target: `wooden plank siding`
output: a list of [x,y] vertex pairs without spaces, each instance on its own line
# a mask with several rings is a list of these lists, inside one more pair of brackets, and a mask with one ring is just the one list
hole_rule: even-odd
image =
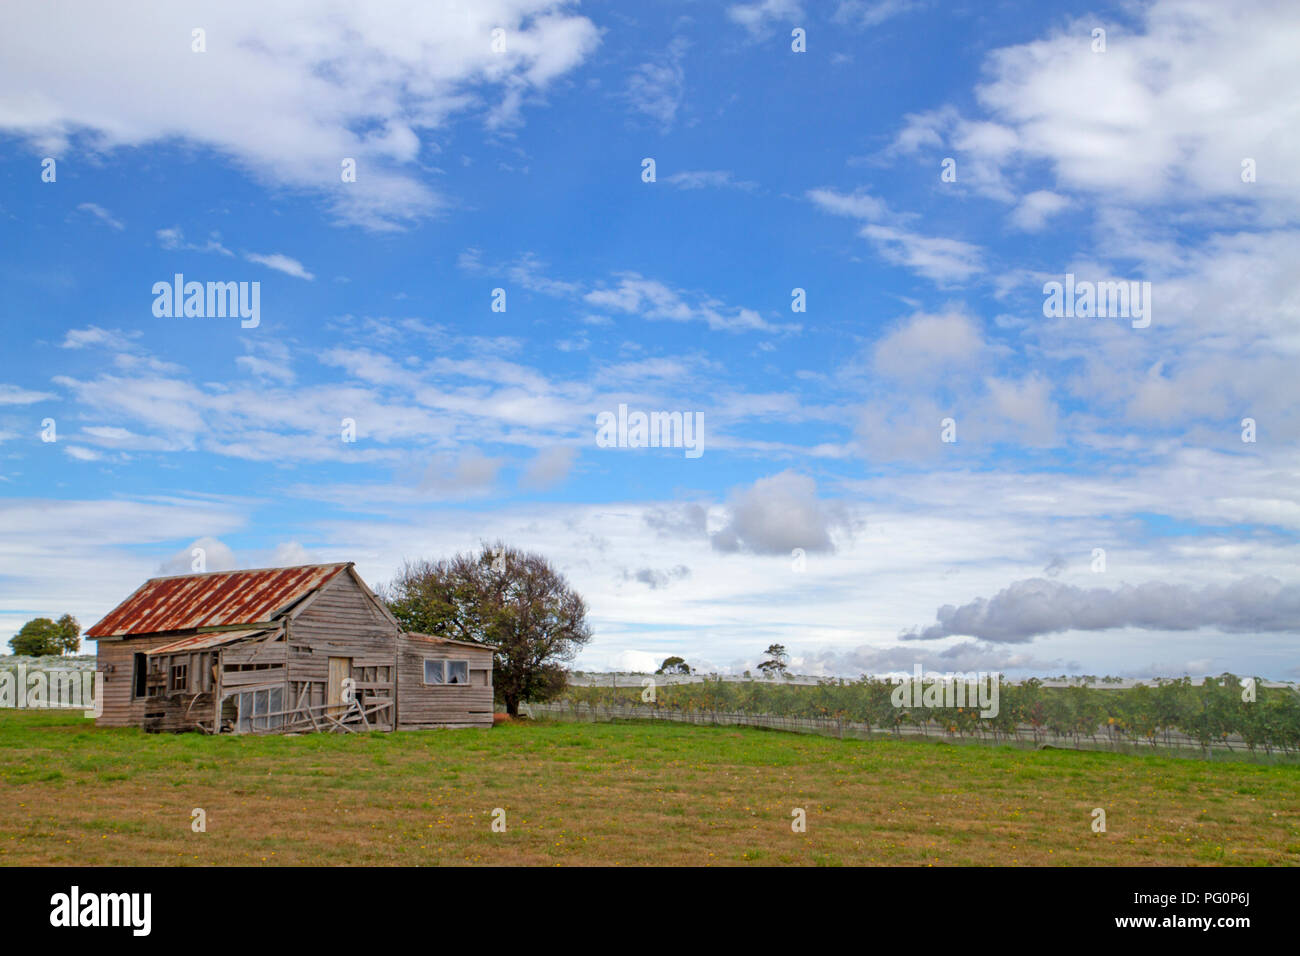
[[97,643],[97,667],[102,685],[103,713],[96,721],[97,726],[116,727],[143,726],[146,711],[153,713],[163,709],[158,706],[155,698],[133,698],[134,655],[176,640],[179,635],[174,634],[150,635],[117,639],[100,639]]
[[[388,686],[357,688],[362,700],[394,698],[393,677],[398,629],[361,588],[351,574],[340,574],[287,624],[289,648],[287,700],[296,703],[307,684],[305,700],[313,704],[324,704],[329,677],[329,658],[352,658],[351,676],[357,684],[376,684]],[[367,670],[382,669],[372,680]],[[394,729],[387,722],[382,729]]]
[[[284,709],[325,705],[329,686],[331,657],[351,659],[348,670],[363,708],[392,701],[393,706],[377,711],[378,730],[438,727],[491,727],[493,714],[492,649],[446,642],[425,636],[405,634],[349,565],[320,588],[270,621],[242,621],[224,626],[255,627],[268,632],[164,659],[167,665],[186,662],[190,676],[187,690],[134,698],[134,655],[181,639],[215,633],[218,628],[101,638],[98,642],[98,668],[102,673],[103,714],[97,724],[110,727],[136,726],[151,730],[170,730],[219,729],[224,716],[228,729],[233,718],[232,706],[222,707],[222,698],[250,687],[280,686]],[[425,659],[467,661],[470,681],[463,685],[425,685]]]
[[[398,729],[417,729],[423,727],[492,727],[493,717],[492,654],[491,648],[445,643],[414,635],[402,634],[398,640],[398,674],[399,690]],[[470,683],[463,685],[424,685],[424,664],[425,660],[464,660],[469,662]]]

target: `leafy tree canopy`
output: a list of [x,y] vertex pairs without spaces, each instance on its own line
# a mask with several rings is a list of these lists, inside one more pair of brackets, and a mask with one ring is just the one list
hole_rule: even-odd
[[477,553],[461,553],[448,560],[408,562],[381,595],[396,618],[409,631],[488,645],[494,649],[494,688],[510,715],[517,715],[520,702],[551,699],[561,693],[568,682],[563,662],[572,661],[591,638],[585,602],[545,557],[498,544],[484,544]]
[[14,654],[22,656],[47,656],[74,653],[80,648],[80,625],[72,615],[65,614],[56,621],[43,617],[33,619],[27,622],[9,642]]

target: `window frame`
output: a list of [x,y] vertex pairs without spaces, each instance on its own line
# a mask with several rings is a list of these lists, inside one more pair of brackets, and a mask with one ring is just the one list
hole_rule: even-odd
[[181,660],[174,659],[169,660],[167,692],[188,692],[189,688],[188,658]]
[[[281,698],[278,710],[284,710],[285,686],[279,682],[242,687],[231,690],[223,695],[223,704],[226,699],[234,698],[236,710],[235,724],[236,733],[251,733],[284,727],[285,714],[273,717],[267,716],[277,712],[277,708],[273,705],[273,697],[277,695]],[[264,695],[265,711],[258,713],[258,695]],[[248,707],[246,713],[243,698],[248,695]]]
[[[423,658],[423,685],[427,687],[467,687],[472,686],[472,671],[471,662],[466,659]],[[450,664],[463,664],[465,677],[464,681],[449,681]],[[429,670],[428,665],[432,663],[438,665],[442,676],[441,681],[433,682],[428,681]]]

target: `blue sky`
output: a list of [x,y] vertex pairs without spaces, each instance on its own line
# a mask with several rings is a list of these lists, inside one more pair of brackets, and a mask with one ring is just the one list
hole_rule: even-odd
[[[596,635],[579,666],[640,668],[676,653],[706,668],[745,670],[772,640],[787,644],[800,671],[851,674],[927,667],[1033,673],[1250,673],[1294,679],[1300,627],[1297,354],[1300,152],[1300,16],[1288,4],[935,4],[903,0],[630,4],[490,0],[361,8],[346,4],[140,4],[110,13],[88,4],[52,3],[0,12],[6,96],[0,98],[0,223],[7,344],[0,378],[0,637],[34,614],[74,613],[88,626],[151,574],[185,572],[198,546],[212,569],[348,559],[376,586],[407,558],[444,556],[498,538],[548,554],[588,599]],[[1069,274],[1084,282],[1150,282],[1150,321],[1044,316],[1044,284]],[[704,450],[598,447],[596,417],[619,408],[703,415]],[[260,283],[260,320],[154,316],[153,283],[185,280]]]

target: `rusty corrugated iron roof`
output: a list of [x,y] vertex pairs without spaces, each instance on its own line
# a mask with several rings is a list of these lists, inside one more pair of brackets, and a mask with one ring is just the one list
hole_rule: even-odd
[[148,655],[168,654],[202,650],[224,645],[245,639],[268,633],[268,629],[254,629],[250,630],[220,631],[206,632],[182,638],[176,641],[152,648],[145,652]]
[[435,635],[431,635],[417,632],[403,631],[403,636],[435,643],[456,645],[488,651],[495,651],[494,647],[490,645],[447,638]]
[[89,638],[172,632],[227,625],[252,624],[268,621],[332,579],[352,563],[345,563],[196,574],[151,579],[84,634]]

